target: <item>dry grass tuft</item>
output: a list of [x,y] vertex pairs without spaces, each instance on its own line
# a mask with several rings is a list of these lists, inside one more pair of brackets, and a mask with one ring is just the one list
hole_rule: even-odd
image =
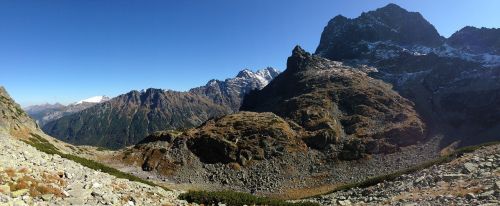
[[3,171],[7,174],[8,177],[15,177],[16,175],[16,170],[13,168],[8,168]]

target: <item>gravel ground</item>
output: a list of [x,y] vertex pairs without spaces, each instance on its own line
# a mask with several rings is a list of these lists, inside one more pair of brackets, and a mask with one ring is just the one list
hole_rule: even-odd
[[140,183],[117,178],[108,174],[97,171],[84,167],[79,164],[56,155],[49,155],[39,151],[31,146],[4,134],[0,134],[0,205],[130,205],[188,205],[186,201],[176,199],[181,191],[166,191],[159,187],[154,187]]

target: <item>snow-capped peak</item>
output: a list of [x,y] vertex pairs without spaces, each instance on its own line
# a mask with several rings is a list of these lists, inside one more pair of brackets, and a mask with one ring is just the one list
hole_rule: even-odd
[[81,100],[75,103],[76,104],[81,104],[85,102],[90,103],[99,103],[104,102],[109,100],[110,98],[106,96],[93,96],[95,97],[86,98],[88,99]]

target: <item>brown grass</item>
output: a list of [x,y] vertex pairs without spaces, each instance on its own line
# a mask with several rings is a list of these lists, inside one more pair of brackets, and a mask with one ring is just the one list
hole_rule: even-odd
[[7,177],[12,177],[16,176],[16,170],[13,168],[8,168],[3,171],[9,176]]
[[56,184],[60,186],[66,186],[67,183],[66,182],[62,177],[64,175],[60,175],[60,173],[54,174],[56,173],[51,173],[45,172],[42,174],[43,180],[44,178],[45,183],[52,183]]
[[229,167],[233,170],[237,171],[241,170],[241,165],[238,163],[229,163],[228,166]]

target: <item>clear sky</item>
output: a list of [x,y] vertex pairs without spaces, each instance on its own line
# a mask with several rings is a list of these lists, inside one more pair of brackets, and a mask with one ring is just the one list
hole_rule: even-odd
[[223,79],[235,76],[240,69],[247,68],[254,70],[270,66],[283,70],[288,56],[295,45],[300,45],[307,50],[313,52],[319,42],[320,35],[328,20],[339,14],[352,18],[359,16],[361,12],[372,10],[393,2],[411,11],[418,11],[437,28],[441,35],[447,37],[466,25],[490,27],[500,27],[500,0],[476,0],[472,1],[448,0],[392,0],[248,0],[165,0],[157,1],[135,0],[68,0],[64,1],[54,0],[0,0],[0,85],[4,85],[17,102],[24,106],[48,102],[68,103],[96,95],[116,96],[134,89],[140,90],[151,87],[167,89],[184,90],[205,84],[210,79]]

